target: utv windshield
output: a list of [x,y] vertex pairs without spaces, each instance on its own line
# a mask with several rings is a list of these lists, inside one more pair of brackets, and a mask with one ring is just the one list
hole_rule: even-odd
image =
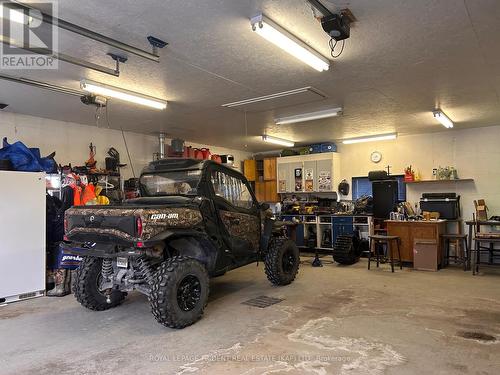
[[201,177],[202,170],[185,170],[179,171],[163,172],[151,174],[145,174],[141,176],[140,181],[142,188],[147,196],[183,195],[196,195],[199,181]]

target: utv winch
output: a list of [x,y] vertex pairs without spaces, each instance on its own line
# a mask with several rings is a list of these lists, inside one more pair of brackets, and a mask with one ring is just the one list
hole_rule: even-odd
[[299,265],[299,251],[294,242],[288,239],[282,226],[272,220],[267,213],[270,205],[258,203],[249,183],[241,173],[212,161],[181,159],[166,159],[153,162],[142,171],[140,178],[140,198],[131,199],[118,206],[78,206],[65,211],[65,240],[62,245],[64,252],[83,256],[83,260],[75,275],[74,292],[77,300],[87,308],[100,311],[119,305],[130,291],[137,290],[148,296],[153,315],[158,322],[168,327],[182,328],[192,324],[201,317],[209,295],[209,278],[222,275],[229,270],[262,260],[268,280],[276,285],[288,285],[295,279]]

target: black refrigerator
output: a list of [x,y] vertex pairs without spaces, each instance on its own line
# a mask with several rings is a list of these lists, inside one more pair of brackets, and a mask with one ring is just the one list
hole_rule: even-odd
[[378,181],[372,181],[373,207],[373,214],[374,218],[388,219],[391,211],[392,212],[395,210],[398,203],[398,182],[395,180],[382,180]]

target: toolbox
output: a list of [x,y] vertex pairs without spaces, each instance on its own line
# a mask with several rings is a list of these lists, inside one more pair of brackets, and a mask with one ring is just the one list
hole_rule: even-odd
[[457,196],[456,193],[423,193],[420,202],[420,207],[421,211],[439,212],[441,219],[458,219],[460,216],[460,196]]
[[313,144],[309,146],[309,153],[312,154],[321,153],[321,144]]
[[328,143],[322,143],[321,146],[321,153],[332,152],[337,152],[337,147],[335,143],[330,142]]

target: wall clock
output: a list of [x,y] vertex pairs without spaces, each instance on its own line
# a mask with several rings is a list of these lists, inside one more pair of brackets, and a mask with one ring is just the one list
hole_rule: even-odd
[[377,163],[381,161],[382,160],[382,156],[381,152],[377,151],[375,151],[371,153],[371,157],[370,158],[373,163]]

